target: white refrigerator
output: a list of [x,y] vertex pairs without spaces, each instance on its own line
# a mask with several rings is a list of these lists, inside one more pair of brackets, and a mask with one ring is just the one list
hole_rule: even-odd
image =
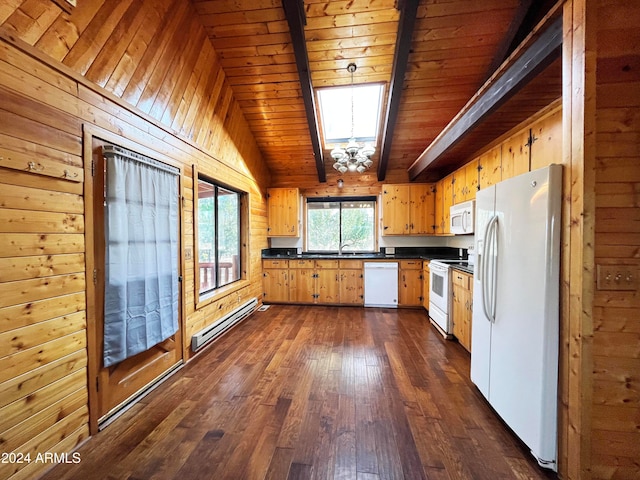
[[500,416],[530,449],[540,465],[557,471],[557,399],[559,332],[559,287],[562,166],[552,165],[507,180],[478,192],[476,200],[476,232],[475,241],[476,263],[474,279],[471,358],[471,379]]

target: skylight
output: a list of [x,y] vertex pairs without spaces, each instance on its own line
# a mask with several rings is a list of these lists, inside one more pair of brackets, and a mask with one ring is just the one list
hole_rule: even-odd
[[339,143],[346,143],[351,136],[351,97],[353,88],[354,114],[354,129],[353,133],[357,142],[376,142],[378,132],[383,90],[383,84],[367,84],[342,87],[334,87],[317,90],[319,107],[324,136],[325,147]]

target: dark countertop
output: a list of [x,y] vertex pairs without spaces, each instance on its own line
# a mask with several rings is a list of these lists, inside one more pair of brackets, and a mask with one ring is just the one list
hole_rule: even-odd
[[474,265],[466,267],[464,266],[456,265],[451,267],[453,270],[457,270],[473,275],[474,273]]
[[[416,259],[426,260],[439,259],[456,259],[460,258],[459,249],[447,248],[430,248],[396,248],[396,253],[390,254],[381,252],[371,253],[344,253],[340,255],[336,253],[307,253],[297,254],[295,250],[287,249],[266,249],[262,251],[262,259],[322,259],[333,260],[337,259],[344,260],[393,260]],[[467,251],[464,251],[465,256]]]

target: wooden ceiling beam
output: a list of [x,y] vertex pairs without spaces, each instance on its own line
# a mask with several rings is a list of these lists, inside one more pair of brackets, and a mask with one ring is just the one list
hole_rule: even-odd
[[384,126],[377,172],[378,181],[384,181],[388,167],[394,131],[399,111],[403,85],[409,56],[416,19],[419,0],[404,0],[399,21],[390,87],[384,121]]
[[485,80],[491,77],[491,76],[499,67],[508,56],[510,53],[510,49],[517,35],[520,31],[527,15],[532,7],[533,0],[520,0],[519,5],[511,22],[508,30],[498,48],[486,75]]
[[326,175],[318,125],[318,118],[317,111],[311,78],[304,29],[305,22],[306,24],[303,0],[282,0],[282,5],[284,9],[286,18],[291,36],[302,93],[315,161],[319,182],[323,183],[326,182]]
[[498,72],[489,80],[463,109],[447,126],[408,169],[409,177],[412,181],[427,169],[437,168],[438,160],[442,159],[450,149],[470,133],[485,119],[519,91],[537,75],[561,55],[562,37],[562,16],[556,16],[545,30],[522,52],[511,61],[501,67],[502,72]]

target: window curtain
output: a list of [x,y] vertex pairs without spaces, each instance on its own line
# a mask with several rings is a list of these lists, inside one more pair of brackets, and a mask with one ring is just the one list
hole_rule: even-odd
[[104,146],[103,151],[106,162],[106,191],[105,220],[106,250],[104,327],[104,366],[108,367],[148,349],[172,336],[178,329],[178,190],[179,170],[165,164],[116,146]]

